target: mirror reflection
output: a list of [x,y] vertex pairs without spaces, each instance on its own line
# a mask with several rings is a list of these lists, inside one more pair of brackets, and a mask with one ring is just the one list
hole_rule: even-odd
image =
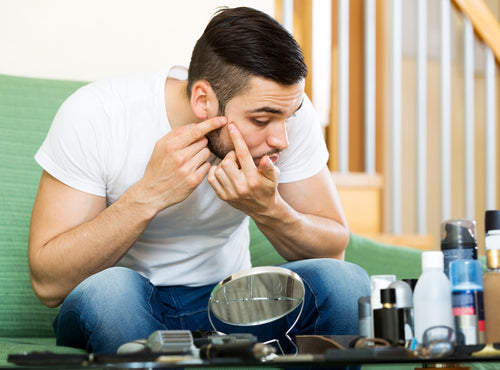
[[213,315],[223,322],[228,324],[245,326],[263,324],[276,320],[290,313],[303,302],[305,291],[303,283],[300,277],[290,270],[274,266],[253,268],[230,276],[216,286],[212,292],[209,304],[209,309]]

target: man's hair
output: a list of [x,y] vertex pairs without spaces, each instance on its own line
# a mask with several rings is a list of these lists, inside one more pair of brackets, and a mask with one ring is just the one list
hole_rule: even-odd
[[301,49],[293,36],[274,19],[265,13],[248,7],[221,8],[211,20],[193,49],[188,75],[188,96],[191,97],[191,90],[194,83],[200,80],[205,80],[210,84],[216,95],[219,103],[219,114],[224,114],[227,102],[247,88],[251,77],[257,76],[272,80],[282,85],[293,85],[306,77],[307,69]]

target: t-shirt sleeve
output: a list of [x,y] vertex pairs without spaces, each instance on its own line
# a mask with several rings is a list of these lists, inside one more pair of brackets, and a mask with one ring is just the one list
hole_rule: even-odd
[[106,196],[106,181],[103,169],[105,165],[104,154],[98,144],[103,140],[103,128],[106,123],[106,116],[104,108],[97,97],[92,95],[85,86],[73,94],[60,107],[53,121],[45,140],[35,155],[35,160],[44,170],[63,183],[78,190],[100,196]]
[[282,152],[277,164],[280,169],[279,183],[286,183],[303,180],[313,176],[320,172],[327,163],[329,155],[319,121],[313,106],[309,99],[304,94],[304,100],[300,109],[296,112],[295,116],[290,118],[288,124],[288,133],[289,147]]

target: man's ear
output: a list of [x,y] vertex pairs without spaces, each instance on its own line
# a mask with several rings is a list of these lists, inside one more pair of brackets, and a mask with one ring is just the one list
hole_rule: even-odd
[[218,101],[214,92],[209,83],[205,80],[200,80],[195,82],[192,87],[190,104],[193,111],[197,118],[204,120],[216,116],[218,111]]

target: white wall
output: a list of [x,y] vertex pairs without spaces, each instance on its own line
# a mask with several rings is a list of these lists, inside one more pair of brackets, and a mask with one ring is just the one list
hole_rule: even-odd
[[62,79],[93,80],[139,71],[153,71],[167,68],[174,64],[188,65],[192,49],[215,10],[220,6],[250,6],[274,15],[274,0],[186,0],[182,1],[160,0],[0,0],[0,74]]

